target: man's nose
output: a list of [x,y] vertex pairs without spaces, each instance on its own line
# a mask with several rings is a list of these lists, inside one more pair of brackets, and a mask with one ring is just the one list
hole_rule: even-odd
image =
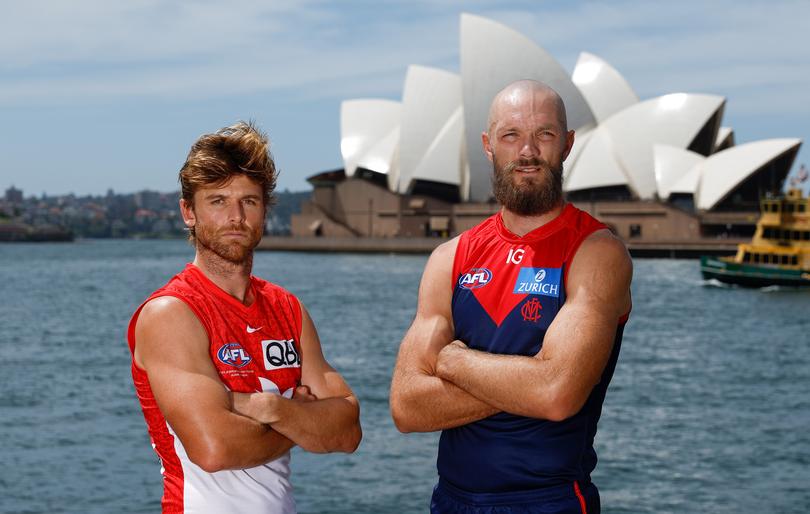
[[228,218],[230,222],[237,223],[241,223],[245,218],[244,207],[241,202],[234,202],[230,207],[228,214]]
[[540,149],[536,141],[533,137],[527,137],[522,143],[519,154],[520,158],[532,158],[540,156]]

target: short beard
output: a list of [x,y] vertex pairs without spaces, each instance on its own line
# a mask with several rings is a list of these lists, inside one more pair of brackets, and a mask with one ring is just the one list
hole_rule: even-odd
[[[230,264],[238,266],[246,266],[251,267],[253,259],[253,250],[258,244],[261,239],[261,232],[255,230],[249,233],[247,242],[243,243],[237,240],[229,243],[223,242],[221,238],[217,237],[216,231],[212,230],[207,227],[197,226],[195,230],[195,244],[198,249],[204,252],[210,252]],[[248,232],[248,229],[242,225],[231,227],[223,232],[232,231]]]
[[[521,159],[510,162],[503,166],[494,158],[493,191],[496,200],[506,209],[516,214],[524,216],[536,216],[545,214],[560,205],[563,199],[562,182],[563,170],[561,161],[556,168],[551,166],[541,158]],[[515,177],[515,168],[523,166],[535,166],[541,168],[544,172],[539,178],[534,176],[524,177],[519,183]]]

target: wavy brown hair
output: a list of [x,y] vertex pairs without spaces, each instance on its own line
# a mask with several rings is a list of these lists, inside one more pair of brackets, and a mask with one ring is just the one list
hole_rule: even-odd
[[276,184],[277,173],[274,161],[269,151],[269,143],[266,135],[252,122],[241,121],[233,125],[220,129],[216,133],[203,135],[194,143],[179,173],[179,180],[181,188],[181,197],[192,206],[195,191],[202,187],[218,187],[226,184],[236,175],[244,175],[262,187],[265,208],[271,207],[275,200],[273,194]]

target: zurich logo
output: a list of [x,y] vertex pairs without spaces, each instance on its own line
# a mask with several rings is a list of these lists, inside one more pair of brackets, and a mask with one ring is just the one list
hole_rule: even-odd
[[470,290],[482,287],[489,283],[492,279],[493,274],[488,268],[471,268],[468,272],[464,273],[459,277],[458,284],[462,288]]
[[235,367],[240,368],[248,364],[252,360],[250,356],[239,343],[233,342],[224,345],[218,350],[217,355],[218,359],[223,363]]
[[[561,268],[544,268],[522,267],[519,272],[513,291],[514,294],[522,294],[548,296],[558,298],[560,294],[562,279]],[[533,312],[527,314],[525,312],[523,317],[534,318],[536,313],[535,304],[532,304],[527,308]]]

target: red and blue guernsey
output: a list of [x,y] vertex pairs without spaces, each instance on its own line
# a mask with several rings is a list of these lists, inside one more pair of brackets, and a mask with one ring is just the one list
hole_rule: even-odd
[[[512,234],[505,228],[501,215],[496,214],[460,236],[454,260],[453,275],[456,280],[451,304],[456,337],[474,349],[495,354],[534,356],[541,350],[546,331],[565,302],[567,272],[578,247],[587,236],[607,226],[568,203],[557,218],[522,237]],[[571,484],[588,484],[597,460],[593,443],[607,387],[612,377],[619,352],[624,325],[628,319],[626,314],[618,321],[613,349],[600,381],[577,414],[561,422],[525,417],[503,412],[463,426],[443,431],[439,444],[438,469],[442,481],[461,490],[476,493],[513,493]]]

